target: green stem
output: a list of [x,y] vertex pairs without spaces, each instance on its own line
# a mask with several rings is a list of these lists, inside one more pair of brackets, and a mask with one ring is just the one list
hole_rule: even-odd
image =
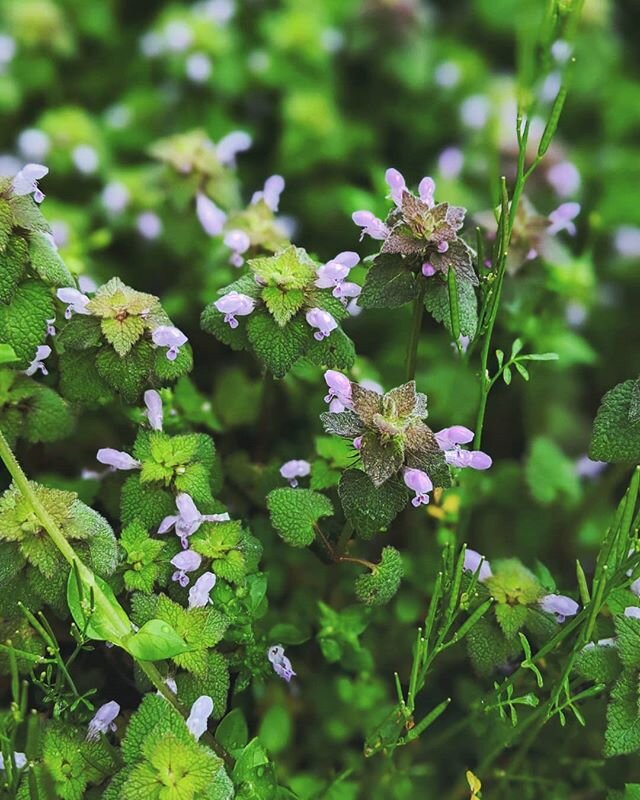
[[[84,574],[91,572],[78,557],[60,529],[40,500],[15,456],[1,430],[0,433],[0,458],[10,474],[15,484],[23,496],[29,503],[45,530],[60,552],[70,565],[77,564]],[[166,685],[163,677],[157,668],[153,663],[135,659],[142,671],[154,686],[177,711],[185,717],[189,714],[186,710]],[[204,738],[211,747],[225,762],[229,766],[233,766],[233,760],[226,750],[219,745],[211,735],[207,734]],[[129,634],[134,627],[130,623],[130,628],[123,633]],[[93,590],[97,593],[101,590],[95,584]]]
[[412,381],[415,377],[418,345],[424,310],[424,299],[426,288],[426,281],[419,277],[419,285],[418,292],[414,300],[413,307],[412,323],[405,364],[405,375],[406,381]]

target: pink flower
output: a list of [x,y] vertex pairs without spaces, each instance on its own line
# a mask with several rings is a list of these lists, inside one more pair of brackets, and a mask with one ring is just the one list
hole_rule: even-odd
[[102,448],[97,451],[96,459],[101,463],[111,467],[116,470],[121,470],[126,471],[140,468],[141,463],[135,459],[128,453],[111,448]]
[[563,623],[567,617],[575,615],[579,609],[579,604],[571,598],[562,595],[552,594],[548,594],[539,601],[539,605],[542,610],[555,616],[558,623]]
[[87,310],[86,305],[90,302],[90,298],[85,294],[73,288],[59,288],[56,293],[57,298],[68,305],[65,311],[65,318],[70,319],[73,313],[90,316],[91,312]]
[[154,390],[147,390],[144,394],[144,401],[146,408],[146,415],[152,429],[156,431],[162,431],[163,425],[163,409],[162,400],[158,392]]
[[492,464],[492,458],[482,451],[473,451],[463,450],[459,445],[471,442],[474,436],[473,432],[464,426],[451,426],[440,431],[435,434],[436,439],[440,447],[444,451],[446,463],[458,468],[470,468],[478,470],[488,469]]
[[211,199],[201,192],[198,192],[196,199],[196,214],[205,232],[210,236],[217,236],[221,233],[226,220],[226,215]]
[[274,645],[267,650],[268,659],[271,663],[275,672],[288,683],[296,674],[293,670],[290,660],[284,655],[284,648],[280,645]]
[[223,240],[225,245],[232,251],[230,262],[237,267],[241,267],[244,262],[243,254],[248,250],[251,245],[251,241],[249,235],[244,231],[237,229],[233,229],[226,233]]
[[180,586],[185,587],[189,584],[189,578],[187,573],[197,570],[200,566],[202,560],[200,555],[194,551],[187,549],[178,553],[171,559],[171,563],[176,569],[172,576],[172,580],[179,582]]
[[215,147],[216,154],[219,161],[226,166],[234,166],[236,157],[238,153],[248,150],[251,146],[252,142],[250,135],[242,131],[233,131],[222,138]]
[[216,583],[216,575],[211,572],[205,572],[197,579],[189,591],[188,604],[188,609],[204,607],[210,603],[210,594]]
[[478,580],[482,582],[493,576],[493,575],[489,562],[481,554],[474,550],[470,549],[466,549],[465,554],[463,569],[475,574],[479,569]]
[[254,192],[252,197],[251,204],[255,204],[262,200],[274,212],[278,211],[280,197],[285,187],[285,182],[283,177],[276,174],[268,178],[265,182],[263,190]]
[[429,498],[428,494],[433,488],[432,482],[428,475],[423,470],[408,468],[404,470],[403,479],[406,486],[411,490],[415,492],[415,495],[411,502],[414,507],[429,503]]
[[163,534],[175,527],[176,534],[180,537],[183,548],[188,548],[188,537],[197,531],[204,522],[224,522],[230,519],[228,513],[202,515],[197,508],[192,498],[187,493],[179,493],[176,498],[176,503],[178,514],[165,517],[158,528],[158,533]]
[[336,329],[338,325],[336,321],[330,313],[321,309],[316,307],[309,310],[306,314],[306,322],[312,327],[317,329],[314,334],[314,338],[319,341],[329,336],[332,331]]
[[224,314],[224,322],[228,324],[233,329],[238,328],[238,322],[235,316],[245,316],[251,314],[255,307],[255,300],[247,295],[233,291],[224,295],[213,304],[218,311]]
[[39,164],[29,163],[24,166],[14,177],[12,181],[12,189],[14,194],[18,196],[24,196],[32,193],[35,202],[40,203],[44,200],[45,196],[38,186],[38,181],[47,175],[49,171],[47,167]]
[[43,375],[47,375],[48,371],[44,363],[44,360],[49,357],[52,351],[48,345],[41,345],[37,347],[35,356],[24,373],[25,375],[30,376],[34,375],[36,372],[41,371]]
[[366,235],[377,240],[384,240],[389,234],[389,230],[383,221],[376,217],[371,211],[361,210],[352,213],[352,219],[355,224],[363,229],[361,233],[361,239]]
[[290,485],[294,488],[298,486],[298,482],[297,478],[301,477],[305,477],[309,475],[311,470],[311,466],[309,462],[304,460],[291,460],[286,462],[281,466],[280,471],[281,476],[289,481]]
[[573,221],[580,213],[581,207],[579,203],[573,202],[562,203],[557,209],[550,213],[548,218],[551,224],[547,229],[547,234],[552,236],[560,232],[565,230],[572,236],[576,234],[576,227]]
[[167,351],[166,356],[168,360],[172,361],[176,360],[180,349],[188,340],[185,334],[177,328],[173,326],[160,326],[152,331],[152,341],[156,346],[167,347]]
[[324,378],[329,390],[328,394],[324,398],[325,402],[329,404],[329,410],[334,413],[338,413],[343,411],[352,407],[351,394],[352,394],[351,383],[347,377],[338,371],[332,370],[327,370],[324,374]]
[[403,175],[399,171],[394,168],[388,168],[385,173],[385,180],[390,189],[389,197],[392,199],[396,206],[400,207],[402,204],[402,198],[403,194],[407,189],[405,179]]

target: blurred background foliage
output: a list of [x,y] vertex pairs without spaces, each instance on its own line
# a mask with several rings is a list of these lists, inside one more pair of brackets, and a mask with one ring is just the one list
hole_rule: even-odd
[[[301,365],[275,387],[274,411],[260,419],[260,367],[199,331],[200,310],[237,274],[220,242],[207,236],[196,221],[190,180],[151,155],[155,141],[200,128],[215,142],[234,129],[249,132],[254,146],[238,157],[236,191],[245,203],[273,172],[287,180],[280,210],[298,243],[324,262],[342,250],[373,252],[373,242],[360,243],[350,213],[363,207],[385,216],[384,169],[395,165],[413,184],[427,173],[437,180],[439,198],[468,207],[470,216],[495,205],[498,176],[513,175],[515,162],[514,44],[527,22],[528,4],[518,0],[279,0],[204,0],[192,4],[147,0],[0,0],[0,174],[12,175],[27,160],[49,165],[44,209],[63,257],[72,270],[101,282],[116,274],[134,288],[160,296],[169,315],[190,338],[196,357],[192,381],[180,381],[173,400],[191,423],[213,433],[225,467],[225,499],[235,516],[253,517],[252,528],[264,543],[271,609],[264,625],[287,646],[299,677],[292,689],[274,681],[237,698],[269,751],[277,758],[280,777],[304,798],[406,798],[421,790],[429,797],[465,796],[458,783],[496,742],[503,722],[480,712],[464,735],[452,735],[491,681],[476,679],[460,647],[438,663],[424,711],[450,695],[454,702],[433,730],[391,759],[362,760],[362,740],[393,703],[393,671],[406,678],[416,626],[424,616],[443,544],[462,508],[466,541],[489,558],[515,555],[532,568],[542,561],[565,590],[575,591],[574,558],[590,567],[626,474],[612,466],[597,474],[583,461],[599,399],[610,386],[637,374],[640,237],[640,64],[638,7],[634,1],[586,0],[575,43],[576,66],[556,139],[526,194],[543,215],[568,199],[581,203],[577,234],[547,259],[529,261],[508,281],[495,344],[507,352],[518,335],[531,352],[558,352],[559,361],[531,366],[532,381],[497,387],[490,400],[483,445],[496,461],[491,472],[471,475],[441,505],[402,514],[384,539],[403,550],[407,574],[397,598],[382,611],[353,606],[351,568],[324,566],[313,552],[286,548],[269,527],[267,516],[239,490],[254,461],[262,465],[258,497],[278,482],[276,469],[284,460],[327,453],[317,416],[324,408],[320,369]],[[591,797],[634,776],[631,764],[601,760],[604,699],[587,706],[587,726],[571,736],[554,720],[529,754],[521,775],[497,782],[495,797]],[[94,469],[97,447],[120,447],[131,439],[130,411],[118,406],[81,412],[72,439],[18,451],[29,474],[77,491],[115,522],[118,488],[114,481],[80,480],[81,469]],[[446,331],[425,319],[418,360],[417,386],[428,394],[431,427],[473,423],[479,394],[473,368],[457,360]],[[345,324],[359,352],[354,377],[374,379],[388,388],[401,382],[410,311],[366,311]],[[558,88],[556,64],[536,90],[548,108]],[[110,684],[113,677],[90,670],[83,680]],[[569,795],[587,785],[593,793]]]

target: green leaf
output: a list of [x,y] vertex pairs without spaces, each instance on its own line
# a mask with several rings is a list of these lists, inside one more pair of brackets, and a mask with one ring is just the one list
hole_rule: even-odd
[[304,547],[312,543],[315,537],[314,525],[320,518],[333,515],[333,507],[329,499],[318,493],[308,489],[295,489],[287,487],[273,490],[267,497],[267,507],[270,513],[271,522],[285,542],[295,547]]
[[8,364],[15,362],[18,358],[15,352],[11,346],[7,344],[0,344],[0,365]]
[[71,401],[92,406],[98,406],[106,403],[113,399],[113,391],[96,371],[95,353],[88,351],[68,351],[60,356],[59,360],[60,376],[60,390],[64,397]]
[[598,683],[612,684],[619,676],[621,667],[617,652],[616,647],[597,645],[583,649],[578,654],[574,663],[574,671],[583,678]]
[[95,366],[98,373],[112,389],[122,396],[128,402],[134,403],[142,392],[152,370],[154,357],[154,349],[148,342],[140,340],[124,358],[119,356],[116,352],[106,347],[102,348],[95,359]]
[[304,302],[304,292],[300,289],[292,289],[288,290],[275,286],[266,286],[262,291],[262,297],[266,306],[278,325],[282,327],[295,315],[302,306]]
[[296,318],[290,321],[284,328],[280,327],[272,317],[266,313],[254,312],[247,323],[247,335],[256,355],[276,378],[282,378],[305,352],[312,340],[311,328],[300,319]]
[[356,355],[354,342],[339,328],[320,341],[314,339],[305,354],[314,364],[326,368],[348,370],[354,365]]
[[351,469],[344,472],[340,480],[338,492],[345,515],[360,536],[367,539],[378,533],[386,530],[396,516],[407,505],[408,493],[404,484],[396,480],[389,480],[377,488],[368,476],[360,470]]
[[276,286],[286,290],[296,289],[300,290],[305,288],[315,279],[317,264],[307,253],[304,249],[291,245],[276,253],[275,256],[250,259],[247,264],[255,276],[268,286]]
[[623,614],[618,614],[615,618],[615,626],[617,637],[617,646],[620,659],[624,666],[636,669],[640,669],[640,620]]
[[123,647],[137,659],[148,661],[163,660],[187,652],[192,649],[173,628],[167,622],[157,619],[152,619],[143,625],[138,632],[124,637],[121,643]]
[[108,641],[117,644],[131,632],[131,624],[126,614],[109,585],[102,579],[94,574],[83,565],[76,561],[69,573],[67,584],[67,600],[70,612],[77,626],[90,639]]
[[0,255],[0,303],[9,304],[12,300],[23,277],[28,264],[28,247],[25,239],[19,236],[12,236],[4,250]]
[[355,580],[355,591],[359,600],[369,606],[381,606],[389,602],[397,592],[404,572],[402,558],[398,550],[390,546],[383,548],[380,562],[371,573],[364,573]]
[[571,503],[579,499],[581,491],[579,478],[576,473],[573,461],[566,456],[553,441],[545,437],[537,437],[533,442],[525,467],[525,477],[530,490],[535,499],[542,505],[549,505],[557,500],[564,498]]
[[43,233],[35,232],[30,235],[29,253],[32,266],[34,270],[47,285],[55,287],[75,287],[75,281],[50,238]]
[[[448,283],[444,281],[438,276],[434,276],[427,281],[427,290],[425,296],[425,308],[437,322],[441,322],[455,339],[454,327],[451,320],[451,307]],[[477,300],[473,285],[467,280],[457,280],[456,284],[458,300],[459,330],[460,334],[474,339],[476,333],[478,321]]]
[[527,617],[528,610],[526,606],[517,604],[516,605],[500,604],[495,604],[495,611],[496,618],[505,636],[509,639],[515,637],[517,633],[521,630]]
[[274,767],[269,761],[268,757],[262,745],[258,739],[254,737],[244,749],[238,758],[234,767],[232,775],[233,781],[238,791],[238,797],[250,800],[273,800],[277,795],[277,784]]
[[594,423],[591,442],[588,455],[593,459],[616,463],[632,462],[636,463],[640,462],[640,421],[634,422],[630,416],[635,380],[629,380],[619,384],[605,394],[602,400]]
[[638,709],[638,671],[633,669],[625,669],[615,685],[611,694],[611,698],[607,711],[607,725],[605,735],[605,742],[604,755],[608,757],[632,753],[640,749],[640,717]]
[[397,437],[382,441],[377,434],[368,430],[363,436],[360,451],[364,470],[370,478],[375,486],[379,487],[399,470],[404,460],[404,448],[401,440]]
[[5,200],[0,200],[0,254],[4,251],[10,239],[11,231],[13,223],[13,217],[9,203]]
[[224,717],[218,726],[215,733],[215,738],[231,755],[235,756],[237,752],[245,747],[248,741],[248,728],[247,723],[241,710],[237,707]]
[[393,308],[401,306],[412,301],[416,294],[416,278],[405,259],[400,254],[381,254],[376,257],[366,276],[363,288],[357,303],[364,308]]
[[44,340],[46,334],[47,320],[55,316],[54,304],[49,290],[42,282],[35,280],[28,280],[19,286],[9,306],[0,306],[0,341],[10,345],[14,349],[20,360],[20,366],[26,367],[35,356],[36,349]]
[[118,355],[122,356],[126,356],[145,331],[145,323],[140,317],[132,316],[127,316],[122,319],[116,318],[106,318],[101,321],[101,330],[108,342],[111,344]]
[[96,347],[100,345],[102,340],[101,321],[97,318],[85,315],[74,315],[57,334],[56,341],[59,351],[70,350],[76,350],[78,351]]

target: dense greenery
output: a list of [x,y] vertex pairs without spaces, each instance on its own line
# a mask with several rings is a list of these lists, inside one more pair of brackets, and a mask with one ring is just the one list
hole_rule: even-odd
[[632,4],[610,0],[307,0],[126,3],[122,0],[0,0],[0,458],[4,465],[0,501],[0,797],[22,800],[272,800],[549,797],[640,798],[640,543],[640,380],[637,375],[640,233],[638,25]]

